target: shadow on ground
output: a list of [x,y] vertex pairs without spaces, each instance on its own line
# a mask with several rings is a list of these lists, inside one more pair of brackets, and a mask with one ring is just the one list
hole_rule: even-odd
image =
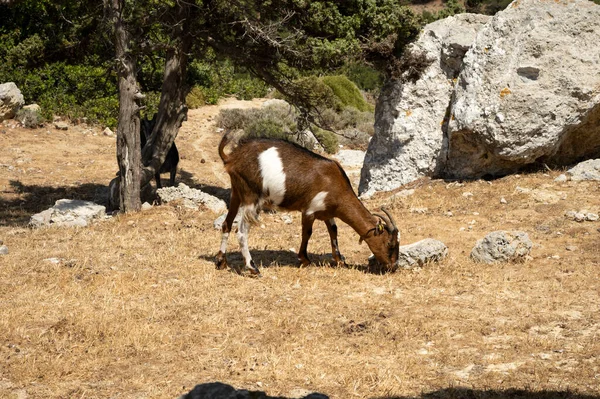
[[[416,396],[374,396],[369,399],[600,399],[600,395],[593,395],[581,394],[569,391],[534,391],[518,389],[494,390],[479,390],[478,389],[460,388],[446,388],[426,393]],[[181,399],[293,399],[280,396],[270,396],[262,391],[250,391],[242,389],[236,389],[230,385],[219,382],[214,382],[197,385],[192,391],[187,394],[180,397]],[[314,392],[301,397],[303,399],[329,399],[327,395]]]
[[600,395],[594,395],[580,394],[576,392],[568,391],[534,391],[519,389],[493,390],[481,390],[457,387],[458,388],[446,388],[422,394],[418,396],[396,396],[372,397],[369,399],[600,399]]
[[[212,382],[210,383],[200,384],[187,394],[180,397],[180,399],[293,399],[279,396],[270,396],[262,391],[251,391],[240,389],[236,389],[230,385],[219,382]],[[302,399],[328,399],[328,396],[318,393],[311,393],[305,396],[302,396]]]
[[14,179],[9,182],[11,190],[0,195],[0,226],[26,226],[31,216],[53,206],[58,199],[75,199],[92,201],[101,205],[106,205],[108,189],[105,185],[87,183],[78,185],[57,187],[40,185],[26,185]]
[[[299,268],[301,267],[298,261],[297,253],[291,251],[279,250],[251,250],[251,256],[255,263],[260,269],[278,267],[290,267]],[[364,273],[375,274],[386,274],[376,267],[370,267],[367,265],[353,265],[339,266],[332,264],[332,254],[308,254],[312,263],[309,267],[330,267],[334,268],[339,267],[358,270]],[[229,251],[227,254],[227,260],[230,266],[244,267],[244,259],[240,251]],[[214,263],[218,249],[216,246],[214,254],[200,255],[199,258],[209,262]]]

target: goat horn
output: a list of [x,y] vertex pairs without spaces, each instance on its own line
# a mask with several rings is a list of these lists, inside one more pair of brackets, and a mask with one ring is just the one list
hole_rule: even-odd
[[[388,216],[390,224],[392,228],[392,231],[398,231],[398,229],[394,220],[392,216],[388,211],[386,208],[382,207],[381,210]],[[386,223],[388,222],[387,220]]]

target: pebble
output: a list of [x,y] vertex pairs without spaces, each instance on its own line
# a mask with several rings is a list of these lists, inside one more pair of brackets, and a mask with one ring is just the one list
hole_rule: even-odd
[[507,200],[503,197],[500,199],[500,203],[503,204],[507,204]]
[[567,245],[565,249],[568,251],[574,251],[578,250],[578,247],[574,245],[569,245],[568,247]]
[[8,248],[6,245],[0,245],[0,255],[5,255],[9,253]]

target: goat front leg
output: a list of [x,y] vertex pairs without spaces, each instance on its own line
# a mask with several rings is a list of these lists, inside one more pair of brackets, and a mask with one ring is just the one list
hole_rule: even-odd
[[337,226],[334,218],[332,218],[324,221],[327,227],[331,242],[333,260],[332,261],[332,266],[347,266],[339,250],[338,242],[337,238],[338,232]]
[[170,172],[170,186],[174,187],[175,186],[175,182],[177,171],[177,166],[173,166]]
[[[237,235],[239,242],[241,251],[245,261],[245,269],[254,275],[260,276],[260,272],[251,257],[248,245],[248,239],[250,228],[250,220],[248,219],[256,220],[256,210],[255,205],[245,205],[241,208],[242,212],[242,216],[239,223]],[[240,270],[236,271],[241,274]]]
[[162,188],[160,173],[161,172],[157,172],[155,175],[156,186],[158,190],[158,188]]
[[222,239],[220,249],[215,259],[216,263],[216,268],[220,270],[224,269],[228,267],[226,256],[226,252],[228,239],[232,228],[233,223],[238,212],[240,204],[239,195],[232,189],[230,200],[230,204],[228,212],[224,221],[222,225]]
[[299,251],[298,255],[298,259],[302,267],[303,266],[307,266],[311,263],[308,257],[307,248],[309,240],[312,234],[312,227],[315,219],[314,215],[306,215],[304,212],[302,215],[302,240]]

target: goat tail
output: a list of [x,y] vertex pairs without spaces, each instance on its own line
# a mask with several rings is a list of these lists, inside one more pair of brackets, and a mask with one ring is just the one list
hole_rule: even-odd
[[224,134],[218,147],[218,151],[221,158],[224,164],[226,164],[229,160],[229,156],[225,154],[224,149],[230,141],[230,136],[231,130],[227,130]]

